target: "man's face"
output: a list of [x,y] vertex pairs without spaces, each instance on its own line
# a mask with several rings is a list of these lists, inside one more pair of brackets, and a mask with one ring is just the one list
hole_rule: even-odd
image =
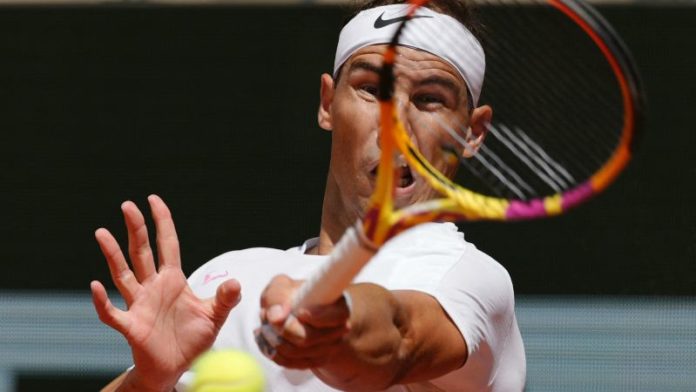
[[[329,75],[322,76],[322,103],[319,113],[319,124],[325,129],[333,131],[329,181],[329,187],[334,186],[335,195],[351,215],[359,216],[366,207],[376,181],[376,171],[379,160],[380,107],[377,98],[379,75],[385,45],[375,45],[358,50],[343,66],[338,82],[334,86]],[[401,118],[415,145],[435,167],[447,175],[452,176],[456,170],[456,165],[447,164],[442,151],[442,145],[451,141],[442,130],[442,122],[450,124],[469,124],[471,120],[465,84],[459,73],[450,65],[436,56],[426,52],[400,46],[395,69],[396,83],[394,92]],[[396,183],[395,202],[396,208],[433,198],[436,194],[423,179],[405,165],[405,160],[400,156],[401,168]],[[473,114],[478,122],[480,116],[478,108]],[[465,127],[459,131],[463,137],[468,132]],[[490,118],[490,109],[486,107],[488,112],[486,120]]]

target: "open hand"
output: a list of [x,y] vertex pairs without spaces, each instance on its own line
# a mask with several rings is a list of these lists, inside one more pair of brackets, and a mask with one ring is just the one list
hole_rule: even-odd
[[93,303],[101,321],[121,333],[131,346],[135,367],[129,374],[127,381],[138,390],[171,390],[180,376],[200,354],[210,348],[230,311],[240,301],[240,284],[233,278],[220,285],[214,298],[204,300],[198,299],[188,286],[181,267],[179,245],[172,216],[166,205],[158,196],[152,195],[148,199],[156,229],[156,240],[159,260],[156,266],[143,215],[134,203],[127,201],[121,205],[128,233],[128,251],[132,269],[129,265],[118,243],[108,230],[101,228],[96,231],[95,237],[105,257],[114,283],[127,304],[128,310],[122,310],[112,305],[103,285],[97,281],[91,282]]

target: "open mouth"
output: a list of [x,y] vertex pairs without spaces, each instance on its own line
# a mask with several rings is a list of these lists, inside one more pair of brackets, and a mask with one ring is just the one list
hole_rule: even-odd
[[[401,188],[403,189],[408,188],[414,184],[415,178],[411,169],[406,163],[398,163],[395,169],[395,182],[397,189]],[[370,173],[372,177],[376,178],[378,170],[378,167],[374,167]]]
[[414,179],[413,175],[409,166],[404,165],[397,168],[396,171],[397,187],[404,188],[408,187],[414,183]]

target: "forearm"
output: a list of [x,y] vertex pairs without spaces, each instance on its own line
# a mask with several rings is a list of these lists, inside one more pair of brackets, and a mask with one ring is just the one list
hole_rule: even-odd
[[357,284],[350,287],[347,291],[351,299],[350,333],[346,336],[341,346],[326,364],[313,370],[317,376],[327,383],[342,390],[358,390],[362,391],[383,389],[399,381],[409,369],[410,348],[408,327],[406,322],[408,318],[407,311],[390,291],[373,284]]
[[371,284],[352,285],[348,290],[352,303],[350,319],[351,329],[334,355],[313,371],[324,381],[338,389],[358,391],[380,390],[395,384],[406,384],[430,380],[448,373],[462,366],[467,358],[467,345],[462,335],[436,299],[426,293],[415,291],[389,291],[380,286]]
[[413,290],[390,291],[378,285],[368,283],[351,285],[347,290],[350,301],[339,300],[331,304],[297,310],[296,317],[290,317],[291,307],[287,300],[301,283],[282,275],[273,279],[262,295],[262,322],[266,323],[283,339],[273,339],[274,343],[268,342],[262,328],[257,331],[257,337],[274,349],[268,351],[269,358],[281,366],[300,369],[310,368],[324,382],[338,389],[358,391],[381,390],[395,384],[406,384],[433,379],[460,367],[466,359],[467,347],[462,335],[436,299],[428,294]]

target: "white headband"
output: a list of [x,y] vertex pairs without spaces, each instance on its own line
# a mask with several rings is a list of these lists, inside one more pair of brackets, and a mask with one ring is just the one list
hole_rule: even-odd
[[[456,68],[463,78],[473,99],[473,107],[477,105],[481,91],[485,70],[485,55],[479,42],[468,29],[454,18],[434,11],[421,6],[402,33],[399,44],[426,51],[441,58]],[[336,77],[339,69],[357,50],[372,45],[389,43],[407,12],[409,6],[405,3],[377,7],[360,12],[341,30],[334,63],[334,77]]]

